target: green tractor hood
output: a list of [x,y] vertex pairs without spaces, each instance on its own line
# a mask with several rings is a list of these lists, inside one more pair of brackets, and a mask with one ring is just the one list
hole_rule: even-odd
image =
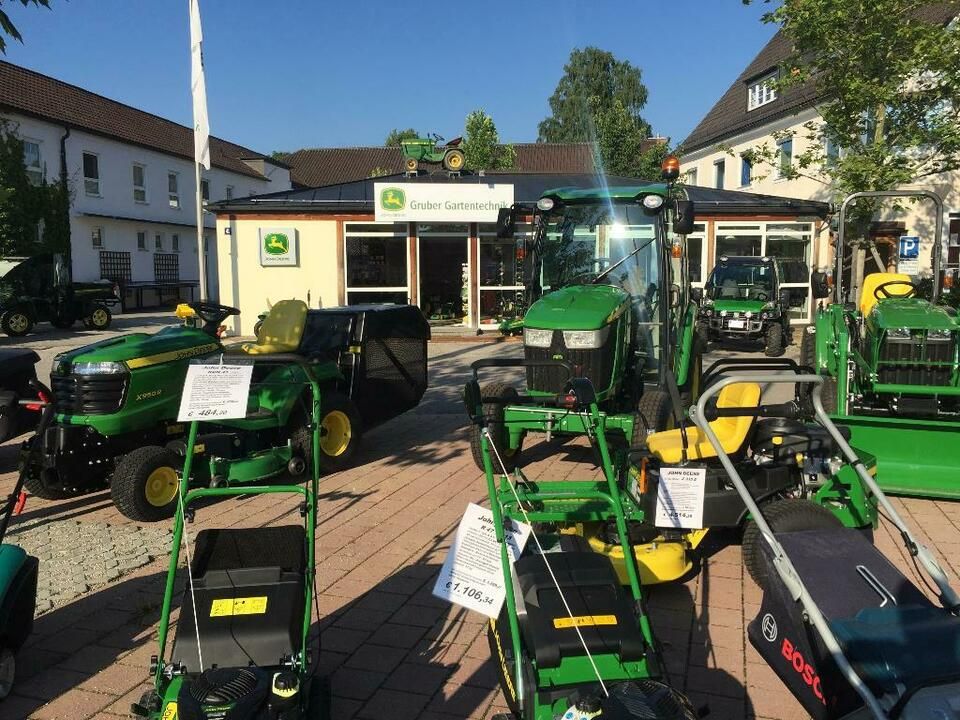
[[526,313],[523,323],[525,327],[542,329],[595,330],[605,327],[629,307],[630,297],[625,291],[617,287],[604,285],[573,285],[549,293],[533,304]]
[[957,318],[950,315],[944,307],[932,305],[928,300],[916,298],[904,298],[902,299],[886,299],[878,302],[868,316],[868,322],[874,327],[881,330],[892,328],[900,328],[934,330],[958,330]]
[[66,361],[72,364],[80,362],[125,362],[131,370],[142,367],[197,357],[216,352],[221,346],[215,339],[198,329],[181,326],[167,327],[155,334],[138,333],[119,336],[81,347],[58,356],[58,361]]
[[715,312],[727,312],[731,313],[742,312],[746,312],[759,313],[769,301],[754,300],[746,299],[722,299],[713,301],[712,307]]

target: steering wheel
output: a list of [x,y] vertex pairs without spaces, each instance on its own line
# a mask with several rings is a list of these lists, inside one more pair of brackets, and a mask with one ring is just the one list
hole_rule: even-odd
[[189,307],[208,325],[218,325],[227,317],[240,314],[240,310],[236,308],[215,303],[208,301],[197,301],[189,303]]
[[[910,281],[900,280],[892,280],[878,285],[874,291],[874,297],[879,300],[884,299],[896,299],[912,297],[918,293],[918,286],[914,283]],[[906,286],[907,290],[902,293],[895,293],[890,291],[888,287],[894,285]]]

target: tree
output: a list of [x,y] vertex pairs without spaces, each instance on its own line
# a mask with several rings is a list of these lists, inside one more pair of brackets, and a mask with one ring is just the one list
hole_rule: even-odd
[[420,137],[420,135],[414,128],[399,129],[395,128],[389,132],[384,143],[385,147],[399,147],[402,140],[413,139]]
[[[6,35],[15,40],[22,43],[23,41],[21,34],[10,19],[7,13],[0,7],[0,53],[5,54],[6,46]],[[8,0],[15,2],[19,1],[25,7],[32,5],[45,7],[49,9],[49,0]],[[4,3],[0,0],[0,6]]]
[[492,118],[481,109],[477,109],[468,114],[465,121],[464,138],[461,146],[465,155],[465,167],[472,170],[490,170],[507,169],[514,166],[516,158],[516,152],[512,145],[504,145],[500,143],[498,131]]
[[594,140],[593,120],[596,109],[612,110],[618,101],[625,113],[649,134],[649,127],[639,114],[647,100],[647,90],[641,79],[641,71],[629,62],[617,60],[612,53],[592,47],[572,51],[561,78],[549,100],[551,115],[539,124],[539,142],[581,142]]
[[668,151],[667,142],[653,142],[649,139],[650,129],[642,120],[630,114],[619,99],[614,99],[610,105],[603,106],[595,96],[591,101],[591,110],[597,148],[604,171],[608,174],[630,176],[651,180],[657,179],[660,174],[660,164]]

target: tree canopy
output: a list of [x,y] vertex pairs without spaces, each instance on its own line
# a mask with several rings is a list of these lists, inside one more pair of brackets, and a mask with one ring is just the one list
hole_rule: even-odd
[[465,121],[464,134],[462,145],[465,157],[465,166],[472,170],[494,170],[511,168],[515,164],[516,152],[512,145],[501,145],[498,131],[492,118],[483,109],[477,109],[468,114]]
[[388,134],[385,140],[384,145],[387,147],[399,147],[402,140],[413,139],[420,137],[420,135],[414,128],[408,128],[404,129],[394,128]]
[[[0,53],[5,54],[6,46],[6,36],[22,43],[23,39],[20,33],[5,11],[2,8],[4,0],[0,0]],[[19,2],[25,7],[32,5],[39,7],[45,7],[49,9],[49,0],[6,0],[9,2]]]

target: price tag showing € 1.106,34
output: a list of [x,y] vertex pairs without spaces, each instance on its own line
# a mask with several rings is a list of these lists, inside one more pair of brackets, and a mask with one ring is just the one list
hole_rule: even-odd
[[178,417],[178,421],[233,419],[245,417],[252,374],[253,364],[241,365],[198,364],[188,366]]
[[659,476],[655,523],[656,527],[698,529],[703,527],[703,511],[705,492],[706,467],[661,467]]
[[[498,616],[505,598],[505,586],[499,545],[496,540],[492,511],[472,503],[467,507],[433,590],[435,596],[494,618]],[[529,525],[509,520],[506,538],[511,561],[516,561],[528,540],[531,529]]]

